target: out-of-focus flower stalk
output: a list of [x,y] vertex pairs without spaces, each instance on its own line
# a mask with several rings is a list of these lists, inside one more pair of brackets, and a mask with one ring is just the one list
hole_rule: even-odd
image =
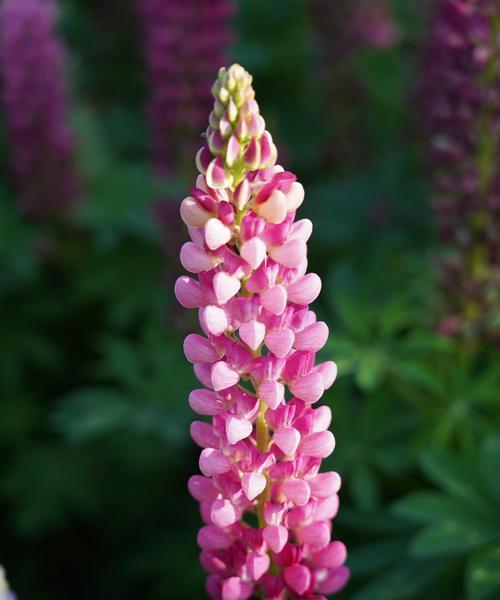
[[333,452],[335,441],[329,429],[332,414],[328,406],[312,407],[336,379],[336,365],[332,362],[315,363],[316,353],[326,344],[328,328],[308,306],[320,293],[321,281],[317,274],[307,272],[307,243],[313,228],[309,219],[294,220],[304,197],[304,189],[293,174],[276,165],[277,152],[255,100],[251,77],[239,64],[226,69],[221,69],[212,90],[215,101],[207,132],[207,144],[197,154],[198,177],[195,186],[181,204],[181,215],[192,239],[181,248],[181,264],[198,278],[180,276],[174,289],[181,306],[197,309],[204,336],[193,332],[185,338],[184,351],[203,387],[190,393],[189,404],[195,412],[212,420],[193,422],[190,435],[202,449],[199,463],[202,474],[190,478],[189,491],[199,501],[204,525],[198,533],[202,564],[208,573],[207,592],[213,600],[245,600],[253,596],[270,600],[291,599],[320,600],[342,588],[348,579],[345,544],[331,540],[332,520],[337,513],[340,478],[336,472],[319,472],[322,460]]
[[427,128],[428,150],[435,193],[434,207],[441,236],[447,242],[449,253],[442,259],[442,279],[446,302],[446,313],[440,325],[441,331],[448,335],[458,335],[474,340],[487,339],[500,340],[500,75],[498,67],[500,59],[500,12],[498,3],[493,0],[439,0],[435,5],[433,28],[425,59],[425,80],[421,95],[424,120]]
[[235,8],[231,0],[138,0],[139,13],[141,18],[150,92],[147,110],[149,119],[153,160],[157,171],[163,175],[191,170],[191,163],[185,160],[199,147],[199,137],[204,127],[211,103],[210,88],[213,72],[226,61],[226,53],[232,38],[230,23]]
[[56,6],[52,0],[4,0],[0,10],[0,69],[2,81],[2,101],[6,118],[11,159],[21,206],[26,213],[37,219],[58,219],[73,209],[79,197],[80,186],[74,163],[74,138],[68,123],[68,92],[65,74],[65,53],[63,45],[55,30],[57,15]]

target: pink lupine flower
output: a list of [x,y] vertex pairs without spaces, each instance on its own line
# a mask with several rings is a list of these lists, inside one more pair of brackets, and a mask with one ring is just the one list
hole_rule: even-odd
[[204,524],[198,535],[202,565],[208,573],[206,589],[213,600],[244,600],[253,595],[269,600],[294,599],[320,600],[342,588],[349,577],[344,543],[332,538],[332,520],[337,513],[340,476],[334,472],[320,472],[321,461],[333,452],[336,440],[330,431],[331,413],[329,407],[315,405],[336,378],[336,365],[331,362],[316,363],[316,354],[327,341],[328,328],[309,307],[321,291],[321,280],[315,273],[307,273],[307,241],[313,228],[309,219],[296,220],[296,212],[304,198],[304,189],[293,174],[276,165],[277,153],[255,100],[251,77],[239,64],[220,71],[212,90],[215,102],[207,134],[207,145],[198,152],[197,163],[200,173],[190,194],[181,204],[181,216],[192,238],[181,249],[181,263],[196,277],[182,276],[176,281],[175,292],[181,306],[198,309],[202,335],[193,332],[186,337],[184,351],[203,387],[190,392],[189,403],[194,412],[211,419],[192,423],[191,436],[201,449],[199,464],[201,473],[190,478],[189,491],[199,503]]

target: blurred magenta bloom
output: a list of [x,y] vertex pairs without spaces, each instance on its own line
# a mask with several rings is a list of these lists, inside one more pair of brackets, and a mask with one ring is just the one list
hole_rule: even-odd
[[159,174],[167,174],[178,170],[187,156],[191,156],[199,145],[199,137],[204,127],[211,102],[210,90],[213,74],[226,60],[226,53],[232,38],[230,21],[235,9],[232,0],[193,0],[189,2],[182,0],[139,0],[139,13],[142,21],[146,63],[150,89],[150,96],[147,109],[150,125],[153,160]]
[[0,9],[0,66],[2,81],[2,102],[5,110],[11,158],[21,206],[26,213],[35,218],[57,218],[70,211],[74,207],[79,195],[79,184],[74,162],[74,137],[68,125],[68,92],[65,74],[65,53],[62,42],[55,31],[57,16],[56,5],[50,0],[5,0]]
[[192,333],[185,338],[184,350],[202,386],[190,393],[189,404],[196,413],[211,420],[192,422],[191,437],[202,449],[199,462],[201,473],[189,479],[189,491],[200,504],[204,524],[198,535],[202,565],[208,573],[207,592],[213,600],[244,600],[253,596],[276,600],[286,598],[320,600],[342,588],[350,575],[344,564],[347,550],[341,541],[331,541],[332,523],[339,506],[340,476],[335,472],[320,472],[321,462],[334,451],[335,441],[329,429],[332,417],[329,406],[313,407],[336,379],[336,365],[330,361],[316,364],[316,354],[327,342],[328,328],[309,307],[321,292],[320,276],[307,272],[307,243],[313,228],[309,219],[295,220],[305,191],[294,175],[276,164],[277,152],[255,100],[251,77],[239,64],[220,71],[212,90],[215,101],[207,134],[208,144],[198,154],[197,163],[200,173],[189,196],[181,203],[181,215],[192,239],[181,248],[181,265],[196,277],[180,276],[174,289],[181,306],[197,309],[203,335]]
[[498,32],[500,17],[497,4],[492,0],[439,0],[435,5],[433,28],[425,59],[425,80],[421,95],[422,110],[428,139],[428,153],[436,197],[434,206],[441,235],[449,243],[450,253],[443,262],[443,282],[446,293],[448,314],[439,329],[447,334],[463,334],[474,337],[483,335],[500,338],[500,162],[500,75],[498,69],[500,54],[500,39]]
[[9,588],[5,575],[4,569],[0,565],[0,600],[16,600],[16,596]]

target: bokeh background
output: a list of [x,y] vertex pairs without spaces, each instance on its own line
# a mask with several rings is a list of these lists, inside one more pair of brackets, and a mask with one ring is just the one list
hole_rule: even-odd
[[[184,235],[176,217],[177,206],[194,182],[194,155],[202,129],[172,127],[169,166],[158,167],[158,147],[152,154],[151,86],[176,92],[185,71],[196,77],[197,51],[164,57],[148,47],[142,10],[147,3],[121,0],[60,0],[56,34],[64,47],[63,74],[68,91],[66,128],[73,138],[60,144],[71,162],[51,171],[53,177],[74,169],[75,185],[59,203],[52,197],[35,204],[48,188],[39,172],[19,178],[19,142],[37,157],[44,155],[43,134],[21,142],[12,139],[12,101],[1,112],[0,167],[0,558],[20,599],[195,600],[205,598],[195,536],[200,522],[197,505],[188,495],[186,481],[197,469],[198,450],[187,435],[192,416],[186,399],[196,380],[182,353],[182,337],[195,325],[194,318],[176,305],[171,283],[179,272],[177,252]],[[209,29],[217,33],[218,19],[224,20],[228,60],[239,62],[252,73],[261,110],[280,150],[280,163],[298,174],[307,191],[301,214],[314,222],[309,264],[323,277],[324,289],[315,309],[330,326],[331,338],[322,354],[339,365],[339,379],[323,399],[332,407],[337,448],[326,463],[342,475],[341,507],[334,536],[347,542],[352,580],[340,597],[357,600],[454,599],[500,598],[500,374],[497,343],[472,330],[465,336],[451,336],[440,261],[447,249],[437,234],[419,91],[425,70],[425,46],[430,30],[429,3],[404,0],[233,0],[231,17],[215,17]],[[29,90],[14,100],[19,114],[40,108],[63,119],[66,111],[37,95],[36,71],[29,72],[42,26],[34,20],[17,53],[2,43],[2,91],[13,68]],[[170,63],[171,82],[147,65],[154,51]],[[197,41],[196,26],[183,28],[179,37]],[[152,17],[161,28],[162,0],[157,0]],[[23,187],[29,179],[34,205],[23,200]],[[4,14],[2,40],[15,27]],[[48,63],[58,51],[48,49]]]

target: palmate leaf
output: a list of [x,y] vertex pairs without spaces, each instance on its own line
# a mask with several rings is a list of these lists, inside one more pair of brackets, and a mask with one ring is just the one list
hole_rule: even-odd
[[500,597],[500,544],[495,545],[473,555],[470,559],[467,565],[466,576],[466,588],[468,600],[494,600]]
[[479,469],[486,489],[496,503],[500,506],[500,437],[495,436],[485,440],[481,447],[479,463]]
[[379,573],[384,569],[400,560],[401,556],[405,554],[408,544],[407,538],[397,538],[391,540],[376,542],[349,550],[348,559],[348,565],[354,577],[359,577],[369,575],[373,573]]
[[410,545],[410,551],[414,556],[423,557],[459,554],[479,547],[500,537],[500,531],[495,531],[487,521],[481,526],[474,527],[469,524],[462,524],[453,520],[448,520],[430,526],[419,532],[413,539]]

